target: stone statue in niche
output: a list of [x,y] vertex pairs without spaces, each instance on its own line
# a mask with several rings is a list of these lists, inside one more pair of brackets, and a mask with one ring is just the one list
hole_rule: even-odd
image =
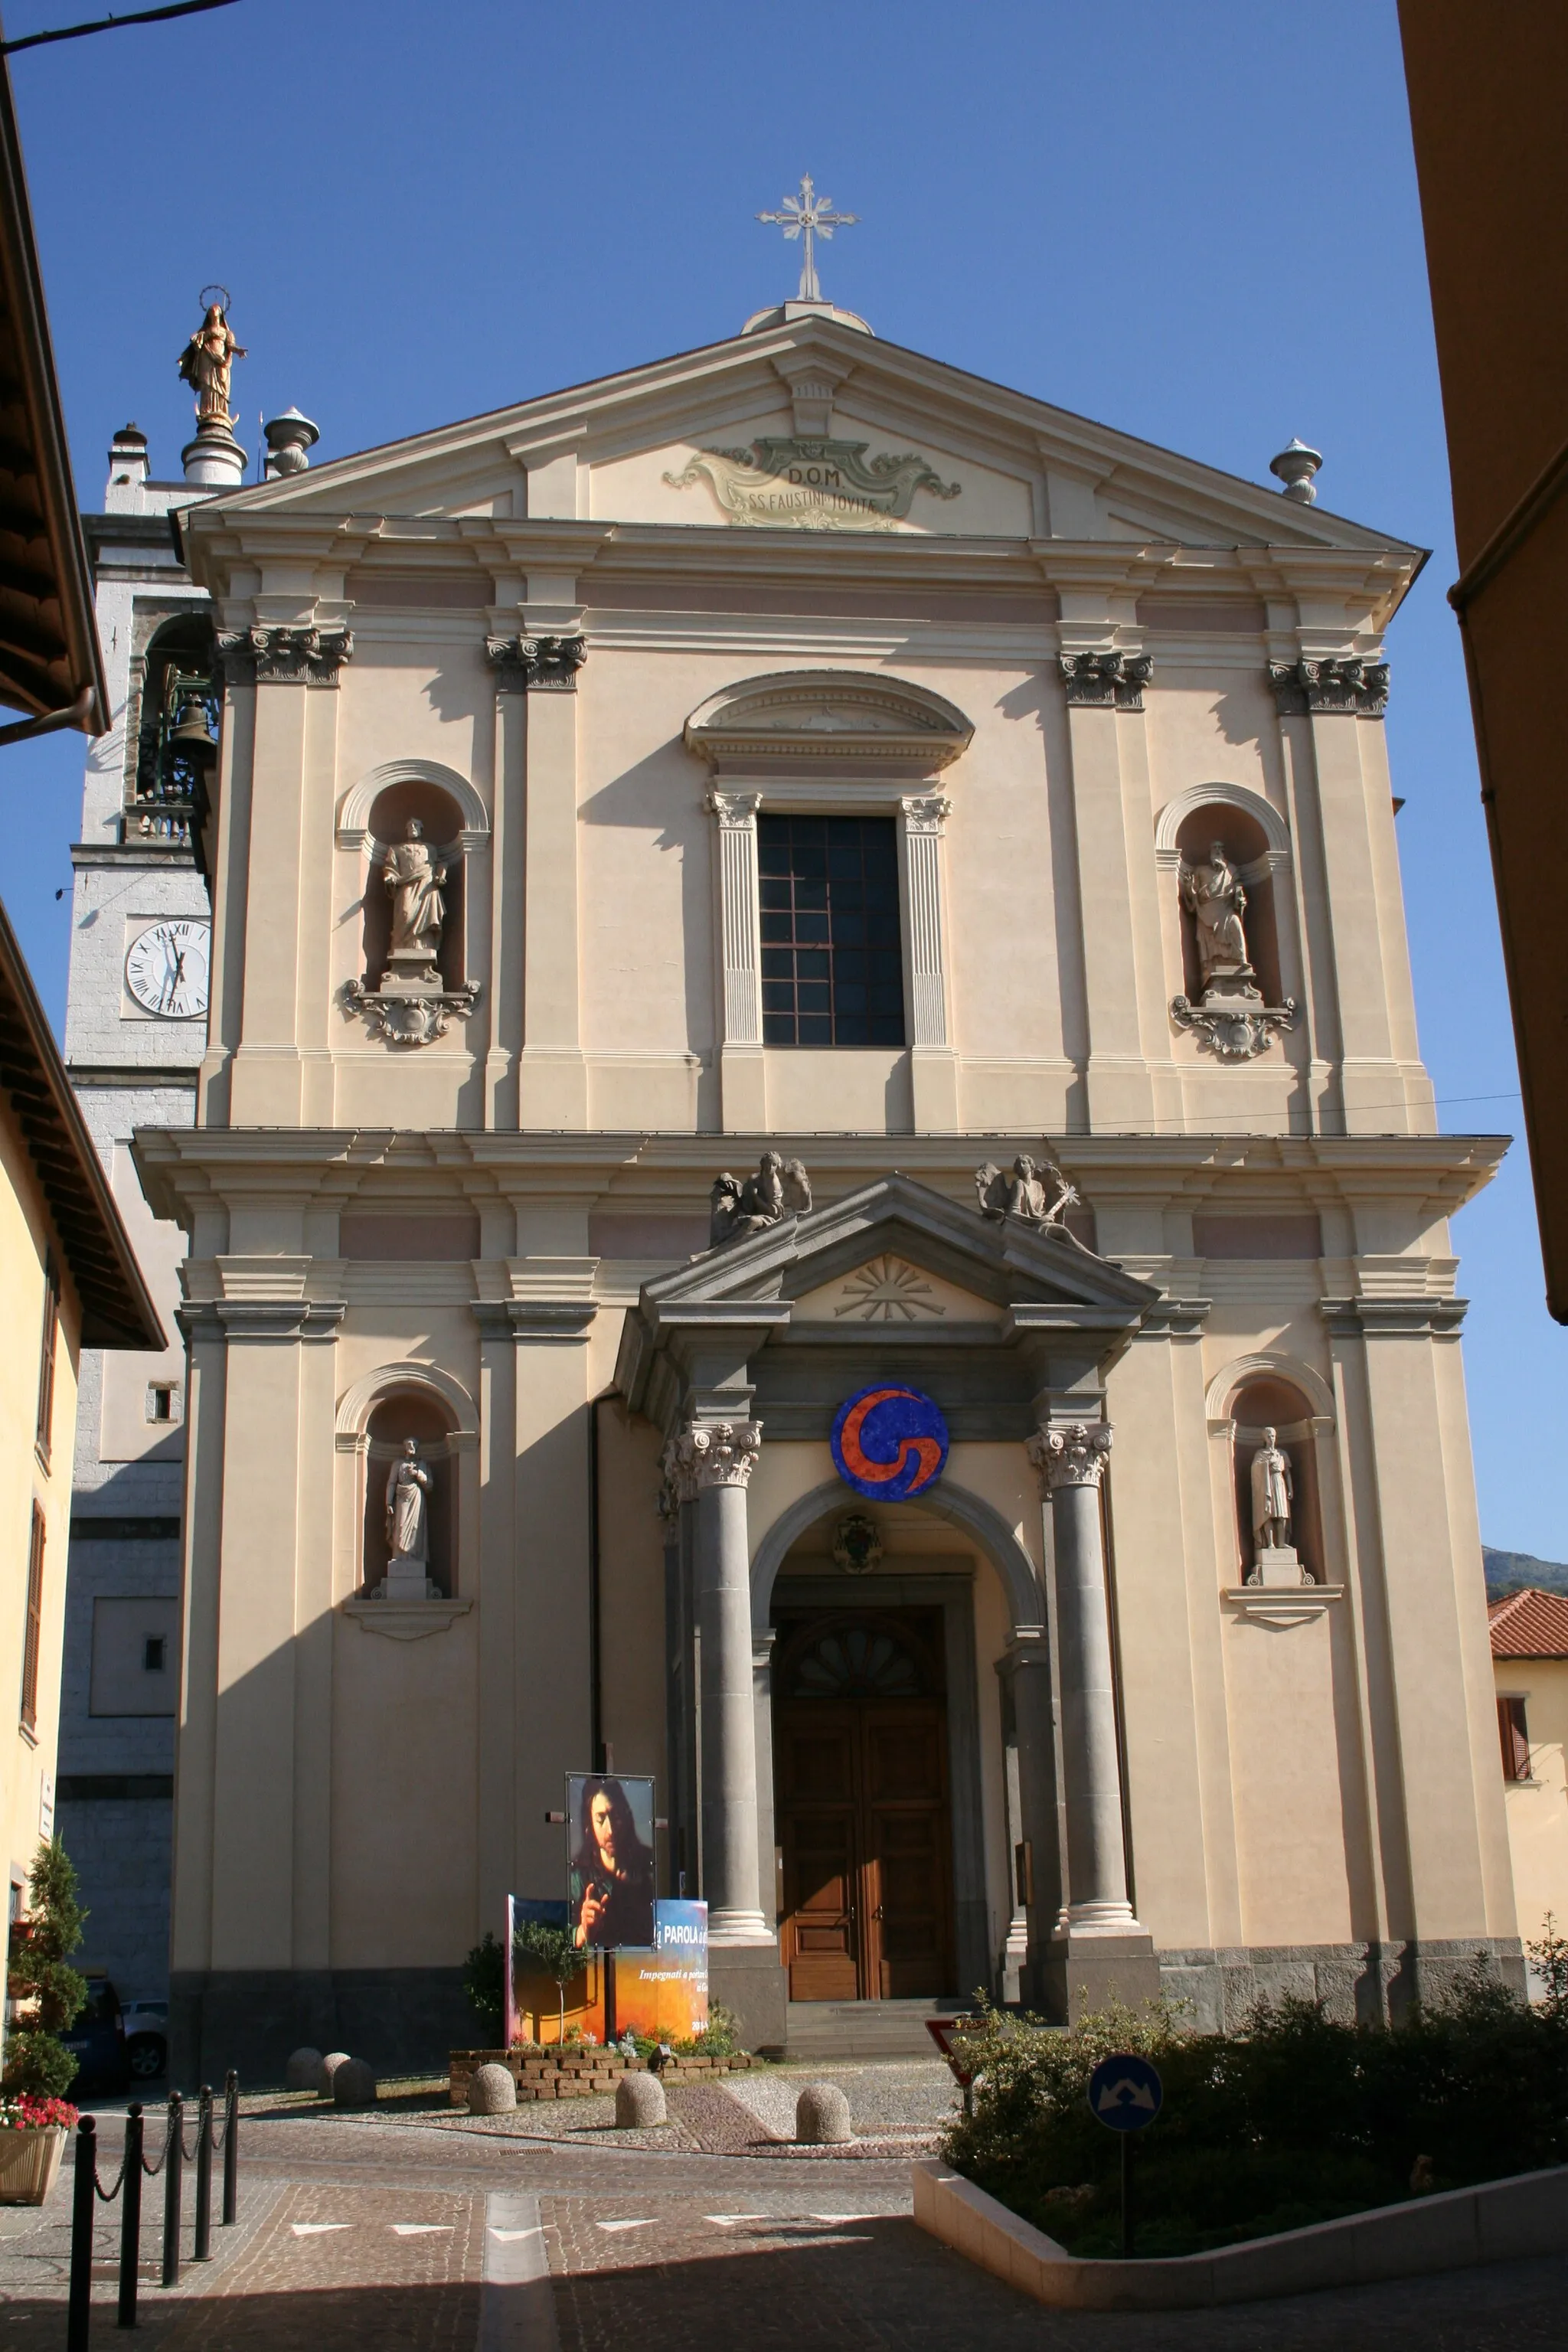
[[442,889],[447,876],[447,866],[437,864],[425,841],[422,823],[415,817],[408,822],[405,842],[388,848],[384,881],[392,899],[391,969],[416,969],[423,977],[437,981],[437,961],[446,910]]
[[795,1160],[785,1160],[775,1150],[763,1152],[757,1174],[742,1182],[728,1172],[719,1175],[710,1190],[710,1247],[722,1245],[760,1233],[791,1216],[809,1213],[812,1207],[811,1187],[802,1161]]
[[430,1499],[434,1483],[431,1472],[419,1458],[417,1442],[410,1436],[392,1465],[385,1487],[385,1515],[388,1563],[382,1593],[387,1601],[423,1600],[436,1595],[437,1590],[428,1574]]
[[450,870],[429,847],[419,818],[408,821],[404,841],[385,848],[383,881],[391,899],[391,939],[387,967],[374,988],[364,978],[351,979],[342,992],[346,1007],[365,1013],[375,1034],[392,1043],[419,1045],[444,1034],[450,1016],[469,1014],[480,992],[479,982],[467,980],[447,989],[437,962],[447,909],[444,890]]
[[1290,1457],[1278,1444],[1276,1429],[1267,1426],[1262,1432],[1262,1441],[1251,1462],[1249,1476],[1256,1564],[1247,1580],[1249,1584],[1295,1586],[1311,1580],[1289,1539],[1295,1491]]
[[1211,842],[1207,863],[1181,864],[1178,884],[1182,905],[1193,918],[1202,990],[1195,1005],[1184,992],[1172,1000],[1170,1011],[1177,1024],[1193,1032],[1223,1060],[1247,1060],[1264,1050],[1271,1034],[1292,1027],[1297,1008],[1291,998],[1272,1008],[1265,1003],[1252,962],[1245,925],[1248,899],[1239,869],[1220,839]]
[[974,1180],[981,1213],[1002,1222],[1011,1217],[1068,1237],[1063,1221],[1067,1208],[1079,1202],[1079,1194],[1057,1164],[1048,1158],[1037,1162],[1030,1154],[1020,1154],[1005,1172],[989,1161],[976,1171]]
[[1247,904],[1247,891],[1221,841],[1212,842],[1207,865],[1184,866],[1181,874],[1182,898],[1194,919],[1201,976],[1205,992],[1215,979],[1254,979],[1243,922]]

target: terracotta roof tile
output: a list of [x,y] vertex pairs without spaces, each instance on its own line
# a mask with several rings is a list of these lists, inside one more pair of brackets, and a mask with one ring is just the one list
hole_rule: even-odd
[[1530,1587],[1488,1605],[1493,1658],[1527,1658],[1568,1657],[1568,1597]]

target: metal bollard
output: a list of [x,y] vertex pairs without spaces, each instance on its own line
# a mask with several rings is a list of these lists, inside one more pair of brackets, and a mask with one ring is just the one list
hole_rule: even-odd
[[237,2144],[238,2087],[237,2071],[230,2069],[226,2077],[226,2121],[223,2157],[223,2189],[222,2223],[226,2227],[237,2221],[238,2183],[238,2150]]
[[195,2126],[195,2244],[191,2251],[192,2263],[212,2262],[212,2084],[205,2082],[199,2091]]
[[137,2308],[144,2127],[142,2104],[133,2102],[127,2110],[121,2183],[122,2204],[117,2324],[121,2328],[134,2328],[137,2324]]
[[184,2099],[178,2092],[170,2092],[168,2102],[168,2136],[164,2168],[165,2182],[162,2281],[165,2288],[178,2284],[180,2272],[180,2239],[182,2203]]
[[91,2115],[79,2117],[75,2153],[68,2315],[67,2352],[88,2352],[90,2324],[92,2258],[96,2187],[96,2123]]

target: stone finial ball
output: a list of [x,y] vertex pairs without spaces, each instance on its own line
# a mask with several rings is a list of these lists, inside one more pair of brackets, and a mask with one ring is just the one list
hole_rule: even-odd
[[319,2089],[324,2055],[318,2049],[302,2045],[291,2053],[286,2063],[285,2084],[289,2091],[311,2091]]
[[469,2078],[468,2092],[468,2107],[471,2114],[487,2115],[513,2110],[517,2105],[516,2084],[509,2067],[500,2063],[487,2063],[475,2069]]
[[638,2072],[625,2074],[617,2084],[616,2093],[616,2124],[617,2128],[644,2127],[666,2124],[668,2117],[666,2095],[661,2082],[652,2074]]
[[321,2098],[332,2097],[334,2078],[338,2070],[348,2062],[349,2053],[335,2050],[321,2058],[315,2084]]
[[844,2092],[833,2084],[816,2084],[805,2086],[799,2094],[796,2104],[796,2143],[802,2145],[831,2145],[849,2142],[853,2137],[848,2102]]
[[366,2062],[350,2057],[337,2066],[332,2078],[332,2096],[338,2108],[361,2108],[375,2105],[377,2097],[377,2084],[375,2075]]

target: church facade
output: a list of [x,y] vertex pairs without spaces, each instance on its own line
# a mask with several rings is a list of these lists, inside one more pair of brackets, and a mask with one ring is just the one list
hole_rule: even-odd
[[1212,2023],[1273,1989],[1378,2015],[1485,1955],[1521,1982],[1447,1220],[1495,1166],[1495,1139],[1440,1135],[1417,1045],[1384,735],[1384,641],[1420,551],[1264,489],[883,342],[843,312],[789,303],[716,346],[184,508],[180,552],[211,604],[222,740],[198,822],[213,908],[211,1006],[194,1126],[142,1129],[134,1155],[153,1212],[184,1229],[185,1489],[171,1985],[177,2054],[197,2070],[337,2043],[386,2063],[470,2036],[458,1971],[508,1896],[559,1894],[565,1772],[656,1776],[658,1890],[708,1900],[714,1987],[761,2044],[785,2041],[790,2003],[1003,1993],[1063,2014],[1164,1985]]

